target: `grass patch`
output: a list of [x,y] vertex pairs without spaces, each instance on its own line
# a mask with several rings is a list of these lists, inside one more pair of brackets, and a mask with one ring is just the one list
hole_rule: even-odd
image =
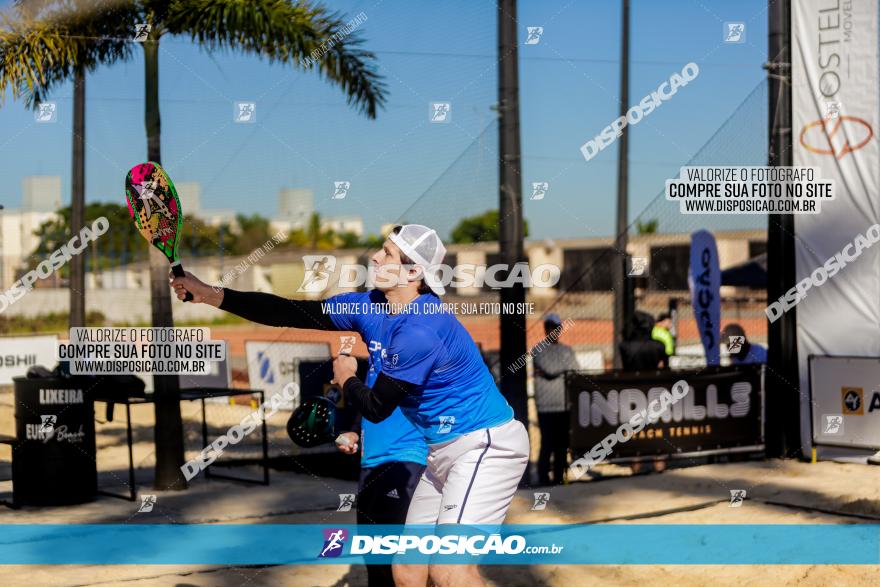
[[[69,329],[70,314],[60,313],[48,313],[34,317],[8,316],[0,315],[0,335],[25,334],[45,333],[50,332],[67,333]],[[86,327],[107,326],[105,316],[99,311],[91,311],[86,314]]]

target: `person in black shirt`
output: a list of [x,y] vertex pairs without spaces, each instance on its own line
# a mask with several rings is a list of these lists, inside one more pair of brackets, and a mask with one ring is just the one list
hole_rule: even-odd
[[633,371],[654,370],[664,368],[668,365],[668,358],[663,343],[652,339],[652,331],[654,324],[654,318],[648,313],[636,311],[633,315],[624,340],[619,345],[623,369],[627,371]]

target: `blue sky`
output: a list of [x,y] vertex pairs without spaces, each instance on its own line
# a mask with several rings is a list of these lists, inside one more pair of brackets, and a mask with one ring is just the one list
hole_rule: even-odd
[[[450,227],[459,217],[497,207],[497,141],[491,108],[497,99],[497,10],[494,3],[482,0],[433,2],[393,0],[326,2],[352,19],[362,11],[368,19],[358,28],[367,48],[374,51],[389,88],[389,103],[374,121],[348,108],[340,91],[314,75],[240,54],[208,54],[183,38],[163,37],[160,58],[160,90],[163,136],[163,163],[176,182],[197,181],[202,183],[202,206],[274,216],[279,189],[302,186],[314,190],[317,210],[324,215],[362,215],[368,232],[376,232],[381,223],[404,219]],[[519,2],[519,40],[524,207],[533,238],[610,235],[614,225],[617,145],[586,162],[578,148],[619,115],[620,2],[615,0]],[[634,104],[690,61],[700,64],[700,75],[630,131],[630,215],[633,219],[713,134],[766,75],[761,66],[766,60],[766,0],[632,0],[630,103]],[[124,173],[146,156],[143,116],[143,62],[138,50],[132,61],[96,71],[87,81],[87,201],[123,201]],[[71,86],[60,86],[51,98],[59,104],[56,124],[37,124],[21,102],[7,101],[0,110],[0,202],[11,209],[20,206],[22,177],[41,174],[62,176],[64,202],[69,202]],[[746,22],[746,43],[724,44],[721,37],[725,20]],[[234,101],[256,101],[257,124],[234,124]],[[428,122],[431,101],[450,101],[453,121],[447,125]],[[550,181],[550,190],[545,200],[528,201],[532,181]],[[351,191],[345,200],[331,200],[333,181],[352,181]],[[527,25],[545,27],[538,45],[524,45]]]

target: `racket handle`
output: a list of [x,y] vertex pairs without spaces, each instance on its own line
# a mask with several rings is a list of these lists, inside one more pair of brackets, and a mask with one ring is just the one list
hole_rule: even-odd
[[[180,263],[176,263],[171,266],[173,274],[177,277],[185,277],[185,273]],[[187,291],[185,297],[183,301],[185,302],[192,301],[193,297],[191,293]]]

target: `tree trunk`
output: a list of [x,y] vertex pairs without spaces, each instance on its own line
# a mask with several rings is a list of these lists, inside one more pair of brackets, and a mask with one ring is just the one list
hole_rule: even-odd
[[[156,454],[155,489],[185,489],[187,484],[180,469],[184,462],[183,432],[179,398],[179,378],[175,376],[154,376],[155,398],[155,450]],[[158,60],[159,42],[158,37],[152,37],[143,44],[145,59],[145,118],[148,160],[157,163],[161,163],[160,141],[161,137],[159,102],[159,92]],[[150,276],[152,323],[153,327],[172,327],[173,323],[170,290],[168,283],[169,263],[165,256],[155,247],[150,246]]]
[[[85,205],[84,186],[85,144],[85,72],[79,67],[75,72],[74,83],[73,108],[72,165],[71,190],[71,233],[77,233],[85,224],[84,209]],[[85,326],[85,255],[76,255],[71,258],[69,293],[70,313],[69,324],[71,328]]]

